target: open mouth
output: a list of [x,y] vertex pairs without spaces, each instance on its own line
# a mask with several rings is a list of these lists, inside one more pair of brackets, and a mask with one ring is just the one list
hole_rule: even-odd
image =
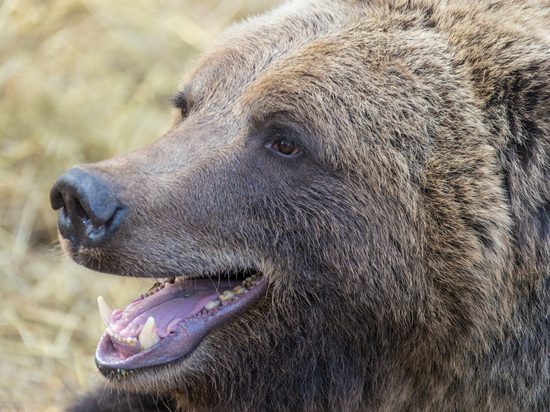
[[158,281],[147,294],[141,295],[130,303],[122,310],[112,310],[101,296],[98,301],[101,316],[106,326],[106,332],[101,338],[96,351],[96,364],[102,372],[129,370],[164,364],[184,356],[193,350],[210,331],[249,306],[267,290],[268,281],[261,273],[246,271],[231,277],[227,276],[214,278],[191,278],[187,276],[167,278]]

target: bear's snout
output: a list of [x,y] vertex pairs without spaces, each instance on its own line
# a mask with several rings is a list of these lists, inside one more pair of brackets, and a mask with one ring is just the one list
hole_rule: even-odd
[[103,246],[111,237],[124,220],[126,207],[118,200],[114,191],[109,189],[100,177],[75,167],[71,169],[57,179],[50,193],[50,201],[54,210],[61,209],[58,218],[58,227],[60,235],[64,238],[72,242],[74,246],[79,247],[91,248]]

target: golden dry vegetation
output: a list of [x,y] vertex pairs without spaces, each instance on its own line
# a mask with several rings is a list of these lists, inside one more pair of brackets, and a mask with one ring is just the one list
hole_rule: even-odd
[[49,190],[55,179],[67,169],[79,163],[98,161],[147,144],[167,130],[171,121],[169,101],[183,75],[192,65],[197,56],[231,21],[276,5],[276,0],[0,0],[0,411],[59,411],[70,399],[100,382],[93,363],[95,346],[103,330],[96,305],[96,297],[102,294],[113,307],[120,307],[149,287],[151,282],[113,277],[85,270],[63,259],[56,240],[56,214],[49,207]]

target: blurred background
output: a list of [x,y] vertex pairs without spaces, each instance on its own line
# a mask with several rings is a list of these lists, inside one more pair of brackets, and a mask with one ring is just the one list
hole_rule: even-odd
[[100,320],[96,299],[101,294],[113,308],[120,308],[151,286],[152,282],[120,278],[88,271],[69,262],[62,255],[56,240],[56,213],[49,207],[49,190],[57,177],[76,164],[102,160],[148,144],[165,132],[171,124],[170,99],[176,90],[183,74],[190,70],[201,51],[231,22],[278,5],[275,0],[0,0],[0,411],[60,411],[73,397],[101,383],[93,362],[95,348],[104,328]]

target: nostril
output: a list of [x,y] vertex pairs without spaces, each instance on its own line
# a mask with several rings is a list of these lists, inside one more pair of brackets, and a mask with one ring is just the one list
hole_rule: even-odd
[[82,206],[79,200],[75,198],[74,204],[75,210],[74,214],[77,218],[83,222],[87,223],[91,223],[91,219],[90,218]]
[[55,186],[53,187],[50,193],[50,201],[51,205],[54,210],[58,210],[65,206],[65,202],[63,198],[63,196],[60,191],[55,188]]

